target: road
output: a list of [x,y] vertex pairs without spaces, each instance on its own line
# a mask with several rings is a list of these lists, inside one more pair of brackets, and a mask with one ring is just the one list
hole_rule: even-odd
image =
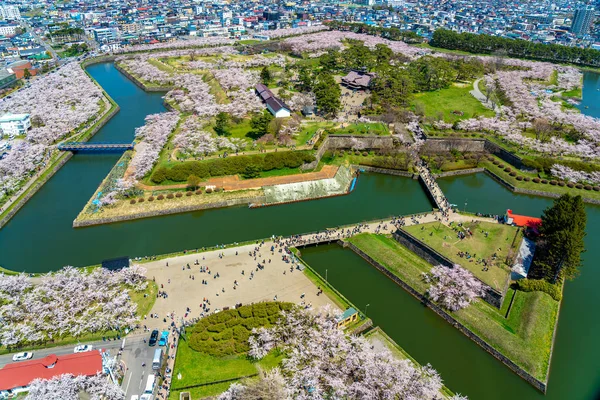
[[[31,351],[34,354],[33,359],[40,359],[52,354],[61,355],[73,354],[74,347],[78,344],[35,350]],[[123,340],[119,340],[115,341],[98,341],[84,344],[92,344],[94,349],[105,349],[110,351],[111,355],[116,355],[116,353],[121,346]],[[13,362],[12,357],[14,353],[0,356],[0,369],[6,365]]]

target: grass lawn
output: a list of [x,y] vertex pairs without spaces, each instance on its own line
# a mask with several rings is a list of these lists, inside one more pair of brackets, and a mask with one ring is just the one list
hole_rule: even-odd
[[[502,161],[502,168],[485,159],[481,164],[483,166],[491,172],[498,176],[508,183],[519,188],[559,194],[581,195],[584,200],[586,199],[600,200],[600,192],[592,190],[579,189],[575,188],[570,188],[566,186],[562,187],[557,185],[538,183],[531,181],[519,181],[508,173],[503,170],[504,166],[509,165]],[[518,176],[528,177],[532,179],[538,175],[518,171]]]
[[[460,86],[454,85],[448,88],[436,91],[419,93],[415,95],[415,99],[412,106],[420,102],[424,107],[425,115],[429,117],[436,117],[441,112],[446,122],[454,122],[458,120],[465,119],[474,118],[478,116],[492,117],[496,114],[485,107],[469,93],[472,88],[472,83],[464,86]],[[464,112],[462,116],[451,114],[454,110]]]
[[[137,315],[141,318],[149,313],[153,306],[156,300],[156,295],[158,290],[157,285],[153,280],[149,280],[147,289],[144,291],[139,291],[130,290],[129,295],[132,301],[137,304]],[[145,293],[148,296],[144,297]]]
[[[194,350],[190,348],[187,341],[181,340],[178,346],[176,360],[174,368],[172,387],[175,390],[191,385],[208,383],[218,381],[239,378],[257,373],[256,366],[244,355],[233,355],[220,358],[214,357]],[[178,374],[182,374],[181,379],[177,378]]]
[[[506,303],[500,311],[479,298],[468,307],[457,312],[448,312],[492,346],[535,377],[543,381],[547,378],[547,373],[553,332],[558,313],[559,303],[543,292],[517,292],[508,317],[505,317],[507,307]],[[377,261],[420,293],[425,293],[427,285],[422,282],[421,273],[430,271],[431,266],[391,238],[383,235],[363,234],[351,237],[349,241]],[[512,291],[505,299],[505,303],[511,301]]]
[[245,139],[248,139],[247,135],[252,129],[250,122],[250,118],[243,118],[239,123],[235,123],[231,120],[228,130],[230,134],[229,137]]
[[[467,269],[483,282],[502,292],[510,273],[510,266],[505,263],[508,254],[518,229],[512,226],[485,222],[463,223],[462,227],[452,222],[452,229],[438,222],[403,227],[403,229],[455,263],[460,265]],[[483,266],[477,263],[478,260],[490,260],[492,264],[487,271],[483,271]],[[472,256],[468,259],[459,256],[458,252],[467,252]],[[459,239],[456,232],[462,232],[467,235],[464,239]],[[520,236],[515,242],[512,255],[520,243]],[[473,237],[466,234],[466,227],[470,227]],[[488,232],[487,238],[482,231]],[[497,254],[494,261],[493,254]]]
[[359,134],[372,135],[389,135],[389,130],[386,124],[382,123],[353,123],[344,128],[338,129],[331,133],[336,134],[351,134],[355,135]]
[[576,98],[582,99],[582,90],[581,86],[576,88],[568,91],[564,91],[562,94],[563,97]]

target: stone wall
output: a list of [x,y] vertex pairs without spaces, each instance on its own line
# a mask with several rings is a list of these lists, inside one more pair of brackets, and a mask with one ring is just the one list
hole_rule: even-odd
[[515,373],[539,390],[545,394],[547,389],[547,381],[543,382],[535,378],[497,350],[457,320],[443,309],[431,301],[413,288],[397,276],[392,273],[383,266],[349,242],[348,247],[405,290],[423,304],[431,309],[437,314],[494,357],[503,363]]
[[123,68],[116,63],[114,63],[115,68],[123,74],[135,84],[143,90],[149,92],[165,92],[169,91],[174,88],[171,86],[164,86],[162,87],[158,86],[154,87],[150,87],[145,85],[135,77]]
[[69,152],[62,156],[54,167],[42,178],[36,181],[26,190],[26,194],[21,198],[13,205],[11,210],[0,219],[0,229],[13,217],[38,190],[73,156],[73,153]]
[[[454,268],[454,263],[450,260],[435,250],[419,240],[407,232],[401,229],[399,229],[392,235],[395,240],[428,262],[433,265],[442,265],[450,268]],[[505,294],[493,288],[476,278],[483,284],[485,292],[484,293],[483,300],[500,310],[504,295]]]
[[433,174],[434,178],[440,178],[444,177],[455,176],[466,175],[475,173],[484,172],[485,168],[478,167],[478,168],[465,169],[450,171],[444,172],[437,174]]
[[103,56],[95,57],[86,59],[80,64],[82,68],[86,69],[85,68],[91,65],[108,62],[114,62],[117,56],[115,55],[105,55]]
[[498,157],[504,161],[512,165],[518,169],[527,169],[523,164],[523,162],[521,158],[511,153],[495,143],[490,141],[486,139],[485,142],[485,150],[490,153]]
[[73,227],[75,228],[106,224],[144,218],[189,212],[207,209],[228,207],[238,205],[254,203],[262,203],[266,202],[266,198],[263,196],[256,196],[258,197],[253,197],[234,199],[220,202],[183,206],[162,210],[143,212],[106,218],[73,220]]
[[406,171],[375,167],[360,165],[352,165],[351,168],[361,170],[367,172],[371,172],[391,175],[398,176],[409,177],[407,178],[417,179],[419,174],[414,174]]
[[481,152],[485,151],[485,139],[474,139],[452,138],[435,138],[427,137],[423,149],[424,152],[432,152],[436,153],[441,152],[448,152],[455,149],[461,152]]
[[359,149],[371,150],[392,149],[394,145],[392,136],[388,135],[384,136],[366,135],[344,135],[332,134],[327,136],[327,146],[328,150],[334,150],[351,149],[355,147],[357,142],[360,143],[361,148]]

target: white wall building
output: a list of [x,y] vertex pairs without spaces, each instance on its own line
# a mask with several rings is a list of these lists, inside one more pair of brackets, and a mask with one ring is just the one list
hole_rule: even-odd
[[21,135],[26,134],[27,130],[31,127],[30,114],[6,114],[0,118],[0,129],[4,135],[11,136]]
[[3,19],[8,20],[20,20],[21,18],[20,12],[17,6],[7,5],[4,5],[0,6],[0,15]]
[[16,34],[16,30],[19,26],[20,25],[12,24],[2,24],[4,25],[0,25],[0,35],[9,36],[15,35]]

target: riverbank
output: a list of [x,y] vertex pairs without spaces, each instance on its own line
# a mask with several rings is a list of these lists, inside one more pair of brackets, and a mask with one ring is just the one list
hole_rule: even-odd
[[513,296],[506,296],[500,310],[493,309],[482,300],[477,300],[467,307],[456,312],[451,312],[443,309],[427,298],[426,291],[428,286],[421,278],[423,273],[429,272],[431,265],[391,238],[379,235],[359,235],[347,240],[348,246],[360,256],[457,329],[536,388],[545,393],[547,388],[554,334],[558,318],[559,303],[543,292],[513,292]]
[[[67,163],[74,154],[71,152],[63,152],[56,150],[58,153],[54,156],[49,165],[45,169],[41,171],[22,188],[20,193],[14,201],[0,213],[0,229],[37,193],[46,182],[55,175],[57,171]],[[120,109],[119,105],[111,98],[91,75],[84,69],[84,70],[91,80],[99,87],[102,92],[104,99],[110,106],[91,126],[85,129],[79,134],[73,137],[72,140],[82,142],[89,141]]]

